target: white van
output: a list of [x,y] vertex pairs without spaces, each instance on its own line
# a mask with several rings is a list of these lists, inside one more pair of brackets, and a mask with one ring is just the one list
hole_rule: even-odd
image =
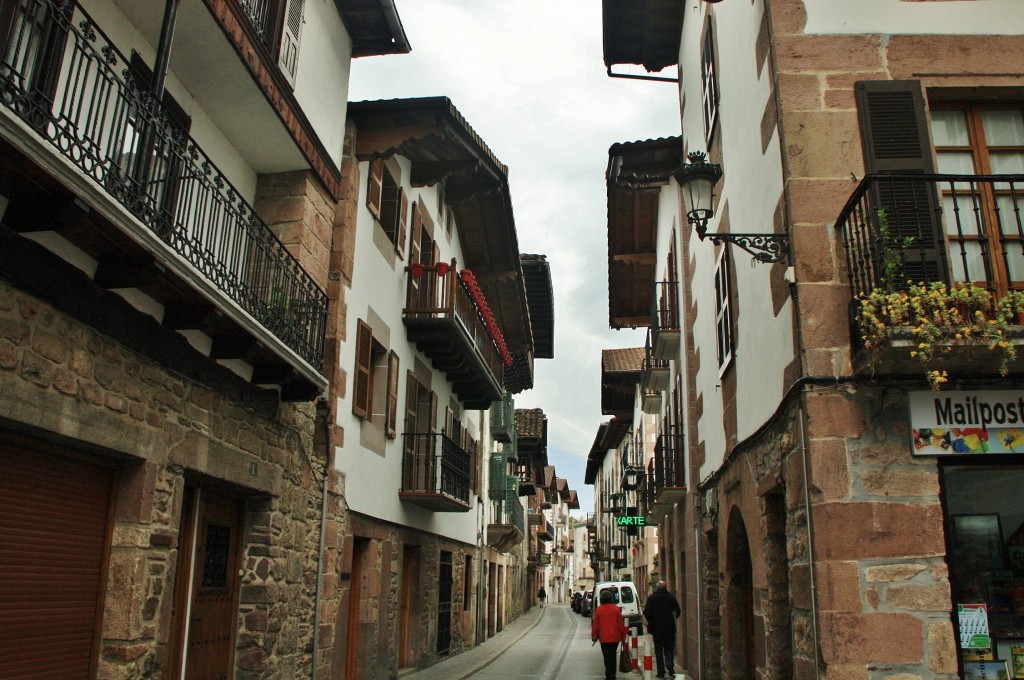
[[601,592],[608,589],[612,594],[612,602],[618,605],[628,628],[639,628],[639,634],[643,634],[643,619],[635,583],[627,581],[615,581],[597,583],[594,589],[594,596],[593,600],[595,609],[600,603]]

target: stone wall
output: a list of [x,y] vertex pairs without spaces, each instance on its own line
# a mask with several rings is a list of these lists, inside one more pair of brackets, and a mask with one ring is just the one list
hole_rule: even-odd
[[98,678],[105,679],[160,677],[169,655],[179,533],[186,477],[229,486],[244,499],[246,533],[244,539],[235,678],[293,678],[308,674],[316,564],[323,455],[314,450],[312,404],[283,404],[276,417],[268,418],[135,353],[37,299],[0,280],[0,409],[5,427],[42,434],[62,447],[126,461],[119,477],[107,577]]

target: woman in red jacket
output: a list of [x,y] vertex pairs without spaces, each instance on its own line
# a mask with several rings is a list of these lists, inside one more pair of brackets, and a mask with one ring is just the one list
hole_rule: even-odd
[[592,615],[592,641],[600,640],[605,668],[605,680],[614,680],[616,676],[618,646],[628,638],[628,632],[619,607],[613,603],[613,597],[610,590],[601,590],[600,599],[600,604],[594,611]]

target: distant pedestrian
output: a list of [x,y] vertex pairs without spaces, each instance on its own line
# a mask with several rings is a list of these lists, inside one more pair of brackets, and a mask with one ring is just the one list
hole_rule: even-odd
[[546,590],[542,585],[538,592],[538,598],[542,609],[544,605],[546,598]]
[[654,653],[657,664],[657,677],[674,676],[674,643],[676,631],[676,619],[681,615],[681,610],[677,600],[667,589],[667,584],[663,579],[657,582],[656,591],[649,596],[643,610],[643,614],[647,621],[649,631],[653,638],[654,646]]
[[594,611],[592,617],[592,641],[600,641],[605,669],[605,680],[612,680],[616,679],[617,657],[617,651],[620,643],[624,643],[628,636],[628,630],[625,625],[620,608],[613,601],[612,591],[605,589],[600,592],[600,604]]

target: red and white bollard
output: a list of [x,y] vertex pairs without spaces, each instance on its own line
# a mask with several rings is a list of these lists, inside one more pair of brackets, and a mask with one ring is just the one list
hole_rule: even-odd
[[644,680],[651,680],[653,676],[653,638],[649,635],[644,635],[644,652],[642,676]]
[[639,669],[638,631],[638,628],[630,628],[630,651],[633,671]]

